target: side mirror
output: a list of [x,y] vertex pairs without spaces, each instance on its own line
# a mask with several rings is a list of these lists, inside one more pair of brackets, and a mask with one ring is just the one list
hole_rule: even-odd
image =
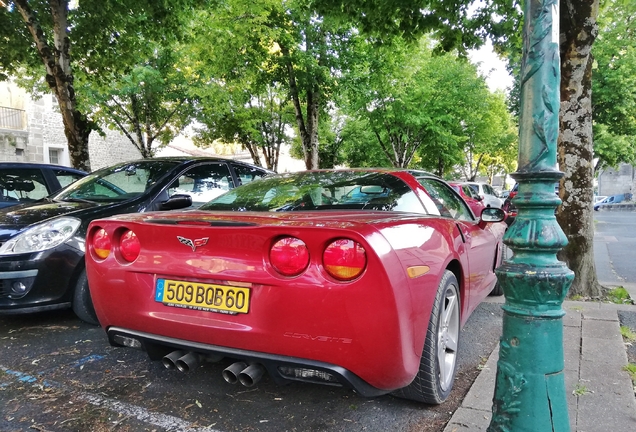
[[192,196],[185,194],[175,194],[165,201],[160,204],[160,210],[170,210],[181,209],[189,207],[192,205]]
[[505,211],[499,208],[489,207],[482,210],[479,225],[482,229],[489,223],[495,223],[504,221],[506,217]]

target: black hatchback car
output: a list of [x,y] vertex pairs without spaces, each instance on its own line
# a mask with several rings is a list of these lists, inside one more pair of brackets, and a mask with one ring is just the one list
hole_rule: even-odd
[[1,162],[0,167],[0,208],[8,207],[22,203],[35,201],[53,193],[88,174],[86,172],[69,167],[40,163],[14,162]]
[[123,163],[96,171],[73,183],[60,191],[35,202],[22,204],[0,210],[0,314],[26,313],[71,307],[79,318],[89,323],[98,324],[92,305],[84,266],[85,236],[89,222],[94,219],[127,213],[194,208],[235,187],[272,173],[266,169],[237,161],[214,158],[177,157],[148,159]]

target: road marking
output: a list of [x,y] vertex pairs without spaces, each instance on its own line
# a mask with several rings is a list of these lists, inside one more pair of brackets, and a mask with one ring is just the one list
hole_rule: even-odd
[[[38,377],[10,369],[0,365],[0,370],[9,376],[22,383],[32,383],[35,387],[39,386],[56,388],[77,396],[79,399],[99,407],[104,407],[123,416],[133,417],[142,422],[166,429],[167,431],[176,432],[182,431],[186,432],[221,432],[223,431],[210,427],[198,427],[194,424],[175,416],[152,412],[142,407],[113,399],[89,393],[76,390],[54,381],[43,381],[38,384]],[[3,383],[0,387],[5,387],[9,384]]]
[[83,400],[99,407],[105,407],[113,411],[126,416],[130,416],[149,424],[167,429],[169,431],[216,432],[222,431],[208,427],[196,427],[191,423],[180,418],[164,414],[151,412],[142,407],[112,399],[88,393],[82,393],[78,396]]

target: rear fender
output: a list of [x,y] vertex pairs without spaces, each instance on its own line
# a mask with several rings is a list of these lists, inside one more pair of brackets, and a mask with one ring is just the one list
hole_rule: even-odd
[[[455,228],[447,229],[417,223],[380,230],[398,260],[397,264],[385,262],[385,268],[401,268],[399,281],[392,283],[396,288],[403,287],[407,288],[395,292],[398,310],[410,312],[399,314],[402,333],[409,335],[412,351],[409,356],[415,359],[418,366],[426,336],[430,314],[437,290],[445,269],[450,269],[456,276],[459,284],[462,308],[466,305],[464,298],[464,274],[457,249],[462,247],[462,240],[459,231]],[[397,276],[393,274],[391,278],[394,282]]]

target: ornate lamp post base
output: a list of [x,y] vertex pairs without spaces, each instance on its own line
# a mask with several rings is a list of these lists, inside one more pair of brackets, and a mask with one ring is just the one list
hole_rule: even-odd
[[555,185],[563,175],[556,166],[556,150],[558,131],[560,66],[559,55],[559,0],[526,0],[524,8],[524,53],[521,71],[521,103],[519,157],[519,171],[511,176],[519,182],[519,191],[513,201],[518,210],[516,219],[504,236],[504,242],[514,253],[496,272],[505,295],[504,313],[492,417],[488,432],[564,432],[570,430],[565,390],[563,344],[562,304],[575,275],[555,256],[568,242],[553,213],[561,201],[555,193]]

